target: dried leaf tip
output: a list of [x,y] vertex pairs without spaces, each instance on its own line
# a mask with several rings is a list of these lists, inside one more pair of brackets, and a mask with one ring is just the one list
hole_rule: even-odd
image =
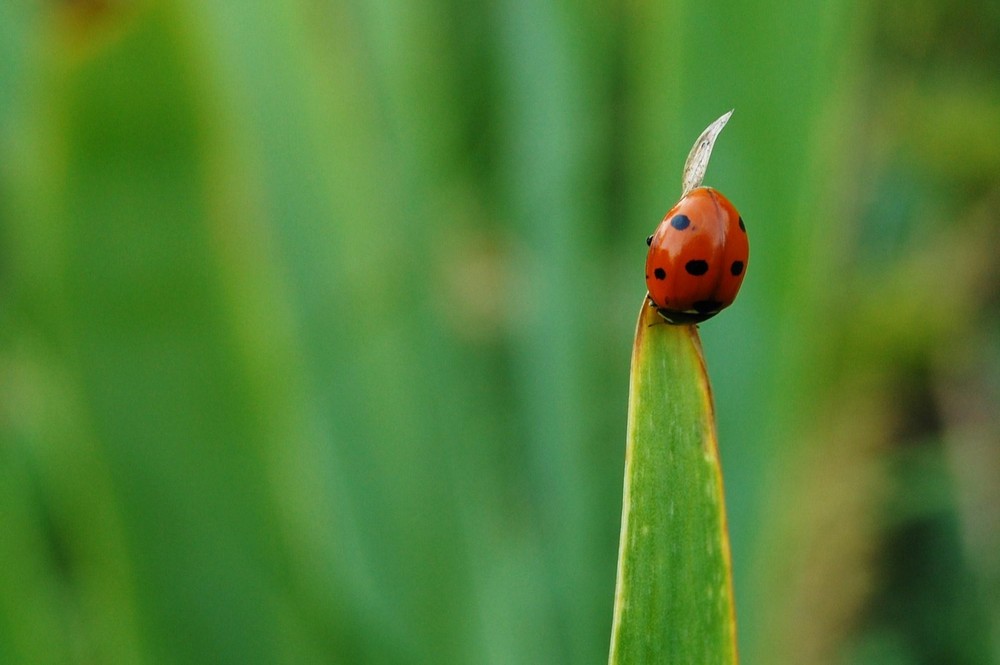
[[704,179],[710,157],[716,140],[734,111],[730,110],[707,127],[698,138],[691,149],[684,166],[682,186],[682,197],[687,195],[690,191],[700,186]]

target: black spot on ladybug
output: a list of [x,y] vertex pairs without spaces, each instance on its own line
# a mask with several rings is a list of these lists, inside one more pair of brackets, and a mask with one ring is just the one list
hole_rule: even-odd
[[739,227],[741,231],[746,232],[746,229],[742,217],[740,216],[738,221]]
[[681,230],[685,229],[690,225],[690,221],[689,217],[683,214],[679,214],[674,216],[671,220],[671,225],[674,229]]
[[722,305],[721,302],[713,300],[701,300],[693,303],[693,307],[697,312],[702,313],[714,312],[720,309]]
[[666,277],[666,273],[664,269],[659,267],[654,270],[654,275],[657,280],[664,280]]
[[704,260],[691,260],[686,263],[685,268],[688,273],[695,276],[700,276],[705,274],[708,270],[708,263]]
[[652,239],[653,239],[653,235],[651,233],[646,239],[646,243],[648,246],[651,245]]
[[743,271],[744,267],[744,263],[741,261],[734,261],[731,266],[731,274],[735,276],[740,275]]

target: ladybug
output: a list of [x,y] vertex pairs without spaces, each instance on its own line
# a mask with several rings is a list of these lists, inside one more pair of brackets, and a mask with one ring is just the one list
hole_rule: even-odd
[[708,187],[697,187],[685,195],[665,216],[654,233],[646,239],[649,246],[646,264],[646,281],[650,299],[660,315],[668,322],[674,324],[698,323],[713,316],[733,302],[743,281],[747,266],[749,249],[747,236],[743,220],[731,202],[716,190]]

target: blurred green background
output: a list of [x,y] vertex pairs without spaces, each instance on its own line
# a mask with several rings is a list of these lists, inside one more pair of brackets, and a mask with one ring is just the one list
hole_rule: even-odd
[[606,661],[617,553],[629,353],[643,286],[644,240],[677,197],[683,156],[706,124],[735,106],[706,178],[737,204],[750,230],[752,260],[737,304],[702,327],[715,389],[734,555],[740,649],[744,663],[1000,663],[1000,3],[990,0],[547,2],[251,0],[3,0],[0,17],[0,663],[592,663]]

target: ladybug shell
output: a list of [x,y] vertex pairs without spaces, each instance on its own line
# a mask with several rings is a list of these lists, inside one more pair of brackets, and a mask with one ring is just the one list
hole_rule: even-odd
[[696,323],[708,319],[733,302],[743,281],[748,260],[748,239],[742,219],[730,201],[713,188],[701,187],[691,191],[671,209],[650,238],[646,266],[646,282],[650,297],[662,317],[672,324]]

